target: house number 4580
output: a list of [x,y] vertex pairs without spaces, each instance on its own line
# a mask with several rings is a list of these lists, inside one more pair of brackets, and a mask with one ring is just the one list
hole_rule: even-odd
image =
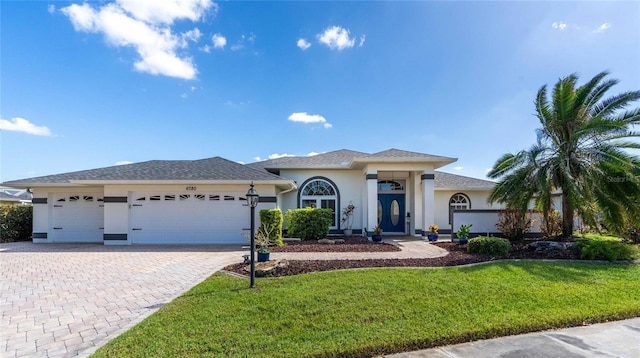
[[195,186],[187,186],[186,189],[188,191],[196,191],[197,189],[197,187]]

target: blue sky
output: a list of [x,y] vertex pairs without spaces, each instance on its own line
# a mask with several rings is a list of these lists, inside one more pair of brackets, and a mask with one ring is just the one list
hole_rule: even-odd
[[1,181],[157,159],[198,159],[217,156],[244,163],[284,155],[306,155],[346,148],[370,153],[395,148],[460,158],[443,171],[481,178],[502,154],[528,148],[535,140],[534,96],[540,87],[575,72],[583,83],[604,69],[621,82],[609,94],[640,89],[640,2],[240,2],[123,0],[114,2],[4,1],[0,4],[0,139]]

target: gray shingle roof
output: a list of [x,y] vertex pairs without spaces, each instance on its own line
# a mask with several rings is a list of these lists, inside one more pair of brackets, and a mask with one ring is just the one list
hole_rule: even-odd
[[311,156],[286,157],[274,159],[248,164],[250,166],[255,168],[270,169],[282,169],[323,168],[349,168],[354,161],[366,162],[395,160],[399,161],[406,160],[413,160],[449,163],[455,161],[455,158],[446,157],[395,149],[391,149],[372,154],[344,149]]
[[128,181],[167,180],[215,181],[234,180],[276,181],[280,180],[285,181],[289,180],[262,170],[256,169],[219,157],[197,160],[155,160],[137,163],[87,170],[25,179],[7,182],[3,185],[48,184],[62,184],[74,181]]
[[334,151],[311,156],[307,156],[285,157],[258,162],[247,164],[251,167],[265,169],[285,169],[300,168],[323,167],[341,167],[348,168],[348,166],[355,157],[367,157],[369,154],[361,152],[344,149]]
[[434,185],[436,189],[473,190],[492,190],[496,183],[490,181],[443,172],[437,171],[435,173],[435,181]]

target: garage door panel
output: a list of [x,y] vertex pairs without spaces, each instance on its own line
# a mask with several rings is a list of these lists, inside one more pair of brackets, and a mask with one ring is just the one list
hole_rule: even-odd
[[54,197],[51,222],[52,228],[52,241],[59,242],[103,242],[104,214],[103,200],[101,196],[94,194],[86,194],[68,193],[66,194],[59,194]]
[[[248,225],[248,208],[243,206],[244,202],[237,199],[241,194],[217,193],[194,194],[174,193],[133,193],[132,197],[135,201],[131,213],[131,235],[133,244],[220,244],[227,243],[242,244],[246,243],[246,239],[242,234],[243,227]],[[222,200],[226,197],[235,200]],[[160,200],[149,200],[153,197]]]

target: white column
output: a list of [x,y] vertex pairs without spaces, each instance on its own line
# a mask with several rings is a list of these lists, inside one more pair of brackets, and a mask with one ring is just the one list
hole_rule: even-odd
[[32,204],[33,207],[32,238],[33,243],[44,243],[51,242],[51,233],[49,233],[49,215],[53,202],[54,197],[44,190],[35,189],[33,193]]
[[367,171],[366,177],[367,183],[367,221],[364,225],[368,232],[372,232],[374,228],[377,224],[378,211],[377,188],[377,171]]
[[[414,203],[414,212],[412,212],[412,231],[411,235],[414,235],[416,230],[420,231],[423,226],[423,219],[422,215],[423,211],[423,205],[421,181],[421,172],[411,172],[412,180],[412,184]],[[420,233],[417,234],[420,235]]]
[[421,175],[422,191],[422,205],[423,209],[422,218],[422,226],[423,236],[426,235],[425,231],[428,231],[428,226],[435,223],[435,207],[434,184],[434,173],[424,173]]

